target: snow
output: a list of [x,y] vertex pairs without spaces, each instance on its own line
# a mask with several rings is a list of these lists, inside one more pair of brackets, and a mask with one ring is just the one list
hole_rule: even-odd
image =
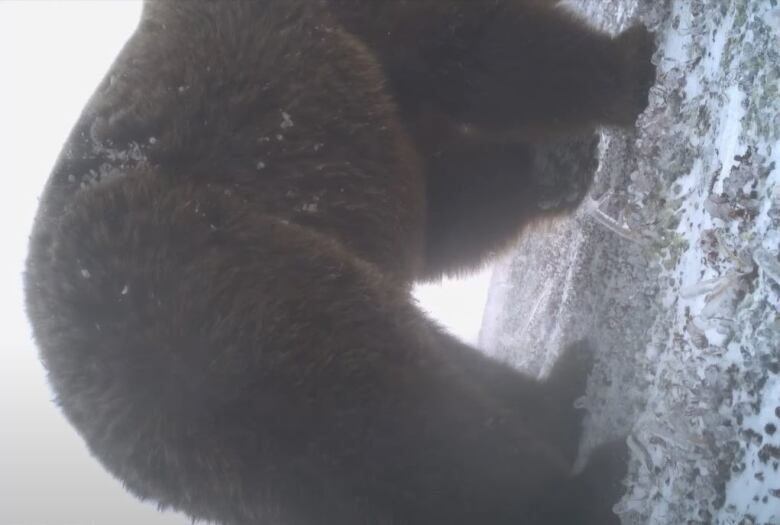
[[599,442],[626,434],[631,453],[625,496],[615,507],[625,524],[780,524],[780,447],[780,391],[780,160],[780,44],[780,11],[771,1],[679,0],[660,2],[629,0],[571,0],[567,5],[614,34],[640,20],[657,32],[658,83],[651,91],[650,105],[633,132],[604,130],[593,193],[577,215],[521,238],[514,252],[495,267],[479,343],[490,354],[542,377],[565,344],[585,337],[596,345],[598,358],[586,394],[578,403],[589,410],[581,453],[583,457]]
[[776,283],[780,284],[780,263],[778,263],[778,256],[772,254],[767,250],[760,248],[755,251],[753,257],[754,260],[758,265],[762,272]]
[[[775,375],[769,380],[764,388],[761,405],[757,413],[746,418],[743,424],[744,428],[753,430],[761,440],[759,444],[749,441],[742,462],[746,467],[731,478],[726,487],[727,498],[725,504],[726,509],[738,509],[746,515],[754,516],[754,523],[780,523],[780,471],[778,471],[779,455],[767,460],[762,452],[780,446],[780,434],[773,430],[771,437],[765,430],[768,424],[777,426],[780,422],[775,411],[780,401],[780,379]],[[774,487],[768,495],[766,486]]]
[[741,129],[741,122],[745,112],[742,106],[745,96],[737,86],[730,86],[727,90],[725,95],[728,102],[721,111],[720,118],[720,129],[715,142],[722,167],[714,189],[716,191],[722,191],[722,182],[728,175],[735,162],[739,145],[739,133]]
[[282,117],[282,121],[280,125],[281,129],[288,129],[294,126],[294,123],[291,117],[287,112],[283,111],[281,113]]

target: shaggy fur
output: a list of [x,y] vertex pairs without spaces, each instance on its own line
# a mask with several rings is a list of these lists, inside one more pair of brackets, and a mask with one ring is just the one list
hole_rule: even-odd
[[631,123],[644,106],[653,74],[651,36],[639,27],[615,38],[596,32],[548,4],[531,1],[282,0],[214,2],[194,1],[146,3],[141,23],[82,114],[45,188],[31,240],[26,276],[28,313],[59,404],[97,458],[136,495],[226,525],[489,524],[617,524],[610,510],[622,470],[619,445],[598,452],[580,476],[569,474],[579,435],[579,418],[571,403],[582,391],[589,367],[587,348],[578,344],[567,351],[547,382],[541,383],[489,359],[440,330],[417,309],[409,295],[411,282],[469,269],[512,241],[526,224],[574,208],[589,185],[590,168],[560,170],[561,144],[590,153],[594,125]]

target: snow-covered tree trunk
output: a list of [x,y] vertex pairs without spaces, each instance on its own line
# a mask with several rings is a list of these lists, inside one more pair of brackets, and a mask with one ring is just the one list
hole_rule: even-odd
[[603,439],[626,434],[632,454],[624,499],[615,508],[626,524],[780,524],[780,3],[776,0],[569,0],[568,6],[602,27],[616,32],[640,20],[658,33],[658,80],[635,132],[604,131],[600,142],[600,162],[590,201],[574,216],[525,235],[515,250],[496,266],[479,344],[489,352],[524,369],[544,374],[566,342],[588,337],[597,348],[598,361],[582,404],[589,412],[583,455]]

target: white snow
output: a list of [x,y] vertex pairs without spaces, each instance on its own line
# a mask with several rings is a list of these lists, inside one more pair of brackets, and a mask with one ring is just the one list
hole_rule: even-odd
[[281,129],[288,129],[294,126],[294,123],[291,117],[287,112],[283,111],[281,113],[282,117],[282,121],[280,125]]
[[738,151],[739,145],[739,135],[742,129],[741,122],[745,112],[743,106],[745,96],[737,86],[730,86],[726,91],[725,96],[727,101],[720,113],[720,130],[716,137],[715,142],[721,165],[721,169],[713,191],[718,192],[722,190],[722,182],[735,164],[735,156],[743,151]]
[[[775,411],[780,404],[780,378],[775,375],[770,377],[763,389],[758,412],[743,419],[742,428],[751,430],[761,437],[759,443],[749,440],[739,465],[741,471],[733,475],[726,487],[727,496],[723,514],[728,517],[741,514],[753,516],[755,523],[780,524],[780,471],[777,466],[780,462],[780,430],[774,431],[771,436],[765,430],[769,424],[776,428],[780,426],[780,419]],[[773,447],[777,449],[772,453],[766,452]]]

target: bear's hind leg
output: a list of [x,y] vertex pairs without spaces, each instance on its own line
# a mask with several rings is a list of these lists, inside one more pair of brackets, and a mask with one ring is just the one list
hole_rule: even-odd
[[[41,325],[37,335],[50,376],[65,413],[86,438],[92,452],[136,494],[187,512],[191,516],[229,524],[271,522],[310,524],[429,523],[513,525],[519,521],[542,525],[529,518],[546,493],[556,492],[568,479],[568,461],[539,435],[545,407],[531,400],[539,385],[443,334],[413,305],[408,292],[323,234],[257,213],[241,199],[208,189],[173,185],[165,176],[139,176],[118,179],[84,192],[58,228],[58,242],[50,245],[45,235],[34,239],[28,279],[41,290],[30,302],[31,312],[60,312],[59,316]],[[527,408],[511,409],[506,400],[490,392],[487,380],[498,378],[513,389],[528,390]]]
[[533,416],[535,429],[539,436],[559,451],[568,464],[573,464],[578,452],[585,410],[575,408],[575,401],[585,393],[588,378],[592,369],[594,356],[593,350],[587,341],[579,341],[566,347],[558,358],[546,380],[540,381],[529,377],[511,367],[475,352],[464,344],[459,351],[454,345],[450,350],[451,359],[467,372],[467,377],[483,391],[507,409],[523,417]]

